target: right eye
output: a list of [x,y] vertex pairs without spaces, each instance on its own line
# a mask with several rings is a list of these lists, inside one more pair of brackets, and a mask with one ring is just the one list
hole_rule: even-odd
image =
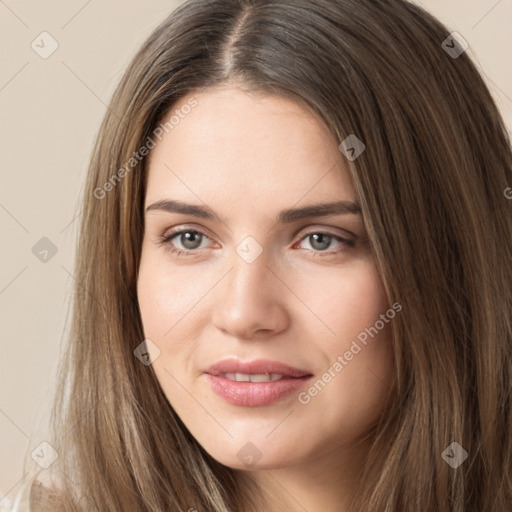
[[[179,256],[194,256],[198,250],[204,248],[201,243],[204,241],[211,240],[205,234],[192,229],[180,228],[167,233],[161,238],[161,244],[165,246],[167,250]],[[178,243],[178,248],[176,245],[175,238]]]

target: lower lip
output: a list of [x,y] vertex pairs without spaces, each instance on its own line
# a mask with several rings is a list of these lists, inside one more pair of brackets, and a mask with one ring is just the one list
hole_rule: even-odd
[[205,374],[214,393],[215,393],[231,404],[241,406],[254,407],[270,405],[285,397],[303,387],[304,383],[312,377],[308,376],[297,378],[285,378],[277,381],[269,382],[239,382],[230,380],[223,377]]

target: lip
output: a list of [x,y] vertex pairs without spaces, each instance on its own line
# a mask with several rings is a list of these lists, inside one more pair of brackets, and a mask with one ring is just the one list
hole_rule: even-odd
[[309,371],[296,368],[280,362],[265,359],[261,359],[245,362],[235,358],[229,358],[217,362],[208,368],[205,373],[216,376],[222,373],[240,373],[253,374],[274,373],[283,375],[287,377],[303,377],[311,374]]
[[[254,407],[270,405],[276,402],[301,388],[313,376],[310,372],[275,361],[261,359],[247,362],[236,359],[225,359],[214,364],[205,371],[205,376],[213,392],[230,404],[248,407]],[[275,373],[283,375],[283,379],[269,382],[238,382],[230,380],[219,375],[225,373],[239,373],[252,374]]]

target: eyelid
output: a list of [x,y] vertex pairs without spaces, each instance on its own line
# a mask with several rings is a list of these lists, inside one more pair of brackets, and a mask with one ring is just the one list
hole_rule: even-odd
[[196,232],[207,238],[213,242],[213,238],[208,234],[206,229],[202,227],[196,227],[193,225],[180,224],[180,225],[170,228],[164,231],[164,233],[161,238],[164,239],[169,238],[173,235],[179,234],[183,232]]
[[[301,240],[305,236],[317,233],[321,233],[329,235],[335,237],[350,241],[354,241],[357,237],[355,234],[345,229],[338,228],[334,227],[323,226],[317,225],[312,225],[314,226],[309,226],[298,231],[294,238],[299,237]],[[350,240],[348,240],[345,233],[351,237],[354,237]]]

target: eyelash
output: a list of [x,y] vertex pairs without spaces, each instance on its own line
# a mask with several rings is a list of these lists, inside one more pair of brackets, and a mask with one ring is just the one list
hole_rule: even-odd
[[[160,244],[177,257],[191,257],[196,255],[202,249],[195,249],[185,250],[174,247],[171,242],[175,238],[185,233],[194,233],[211,240],[207,235],[196,229],[192,229],[182,228],[160,237]],[[300,239],[299,243],[311,236],[315,234],[325,235],[351,248],[355,247],[355,242],[330,233],[318,230],[315,230],[304,233]],[[314,254],[315,257],[330,256],[341,251],[320,251],[312,249],[306,249]]]

